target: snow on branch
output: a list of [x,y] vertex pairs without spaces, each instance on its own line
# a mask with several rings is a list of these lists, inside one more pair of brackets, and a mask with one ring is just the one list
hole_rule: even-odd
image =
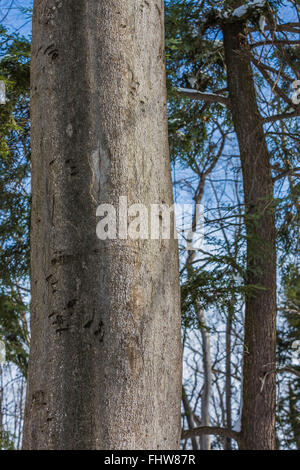
[[215,94],[211,93],[204,93],[194,89],[180,88],[180,87],[175,89],[176,92],[182,96],[185,96],[193,100],[201,100],[210,103],[219,103],[226,106],[230,106],[230,102],[229,98]]
[[234,9],[225,9],[221,11],[213,9],[207,12],[204,16],[202,26],[202,31],[212,26],[219,25],[223,23],[229,23],[249,19],[254,19],[259,21],[260,29],[263,31],[266,25],[266,21],[264,17],[264,13],[268,10],[268,0],[255,0],[251,1],[248,1],[242,5]]
[[255,1],[250,1],[243,5],[235,9],[231,14],[232,17],[242,18],[243,17],[254,11],[258,11],[266,7],[267,1],[265,0],[253,0]]

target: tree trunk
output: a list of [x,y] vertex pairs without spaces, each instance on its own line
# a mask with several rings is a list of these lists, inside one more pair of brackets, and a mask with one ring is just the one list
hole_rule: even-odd
[[120,196],[128,196],[128,204],[142,203],[148,208],[151,203],[173,204],[167,135],[166,94],[164,63],[164,1],[119,0],[95,2],[90,0],[41,1],[35,0],[33,26],[31,104],[32,116],[32,188],[33,194],[31,239],[32,257],[31,271],[32,291],[32,337],[24,431],[23,449],[177,449],[180,441],[181,365],[180,304],[177,240],[99,240],[96,235],[96,209],[99,204],[108,203],[118,206]]
[[[190,406],[188,397],[187,396],[184,387],[182,389],[182,401],[184,410],[188,425],[189,429],[189,430],[194,429],[194,425],[193,412]],[[197,438],[196,437],[192,437],[191,439],[192,447],[193,450],[198,450]]]
[[[288,391],[289,413],[289,419],[294,443],[298,451],[299,449],[300,451],[300,422],[298,409],[297,404],[297,396],[294,391],[291,383],[289,383],[288,387]],[[297,384],[298,380],[296,383]]]
[[3,439],[4,435],[3,417],[3,411],[4,393],[3,375],[3,371],[2,366],[0,361],[0,450],[2,450]]
[[[195,308],[197,317],[201,325],[202,349],[203,359],[203,363],[204,381],[202,394],[201,399],[201,422],[202,426],[210,426],[210,411],[209,407],[211,395],[212,381],[211,351],[210,350],[210,334],[208,330],[207,331],[206,320],[204,310],[199,307],[197,300]],[[201,450],[211,450],[211,439],[210,435],[204,435],[200,437],[200,444]]]
[[[232,305],[229,305],[228,308],[226,327],[226,381],[225,385],[226,395],[226,425],[229,430],[232,430],[232,390],[231,375],[232,353],[231,355],[232,349],[232,344],[231,338],[232,330],[233,312],[234,314]],[[225,450],[232,450],[232,442],[230,438],[226,438],[225,443]]]
[[[212,370],[211,361],[210,338],[210,334],[206,326],[205,312],[201,307],[197,298],[195,298],[193,304],[196,316],[199,322],[201,334],[202,342],[203,368],[203,389],[201,399],[201,426],[210,426],[210,412],[209,407],[211,395],[212,383]],[[201,174],[199,181],[197,190],[195,194],[195,204],[192,225],[192,232],[195,233],[197,224],[197,217],[198,205],[200,205],[202,201],[204,192],[206,178],[215,166],[218,160],[217,157],[205,174]],[[195,271],[193,267],[193,263],[197,252],[193,250],[189,252],[186,264],[189,278],[192,280],[195,275]],[[211,438],[209,434],[200,436],[200,450],[211,450]]]
[[242,434],[242,449],[275,449],[275,367],[276,327],[276,265],[275,228],[273,198],[273,185],[270,164],[270,158],[265,139],[262,122],[258,109],[250,60],[250,52],[244,23],[237,22],[230,24],[225,24],[223,28],[229,91],[232,108],[233,119],[240,149],[244,186],[244,194],[246,209],[245,219],[247,236],[247,261],[245,330]]

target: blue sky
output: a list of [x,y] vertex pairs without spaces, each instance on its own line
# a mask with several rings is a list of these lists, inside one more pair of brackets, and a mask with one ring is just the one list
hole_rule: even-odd
[[17,31],[27,36],[31,34],[31,18],[24,12],[23,8],[31,8],[34,0],[0,0],[0,23],[7,27],[11,31]]

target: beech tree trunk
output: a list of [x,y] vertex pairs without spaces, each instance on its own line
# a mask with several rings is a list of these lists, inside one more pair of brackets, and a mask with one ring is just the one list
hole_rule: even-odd
[[100,203],[111,203],[117,208],[120,196],[128,196],[128,204],[173,204],[167,132],[164,39],[164,0],[108,0],[104,1],[82,0],[47,1],[35,0],[33,27],[31,103],[32,121],[32,229],[31,233],[32,335],[24,430],[23,449],[178,449],[180,440],[181,366],[180,303],[177,240],[99,240],[96,235],[96,209]]
[[224,24],[223,29],[229,90],[233,119],[240,149],[244,186],[244,194],[246,209],[245,219],[247,235],[247,274],[246,285],[247,289],[245,323],[244,368],[242,430],[241,449],[275,449],[275,404],[276,294],[276,260],[273,188],[270,160],[264,134],[262,120],[258,109],[250,60],[250,52],[244,22],[237,21],[231,24]]

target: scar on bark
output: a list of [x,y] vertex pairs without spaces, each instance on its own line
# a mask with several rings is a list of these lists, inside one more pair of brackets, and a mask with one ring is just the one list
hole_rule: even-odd
[[72,255],[63,254],[51,259],[51,263],[53,266],[58,265],[65,265],[72,261],[74,258],[74,256]]
[[50,44],[44,51],[44,55],[48,55],[51,59],[53,61],[59,57],[59,53],[57,48],[56,48],[54,44]]
[[67,305],[67,309],[72,309],[77,304],[78,300],[79,299],[73,299],[69,301]]

